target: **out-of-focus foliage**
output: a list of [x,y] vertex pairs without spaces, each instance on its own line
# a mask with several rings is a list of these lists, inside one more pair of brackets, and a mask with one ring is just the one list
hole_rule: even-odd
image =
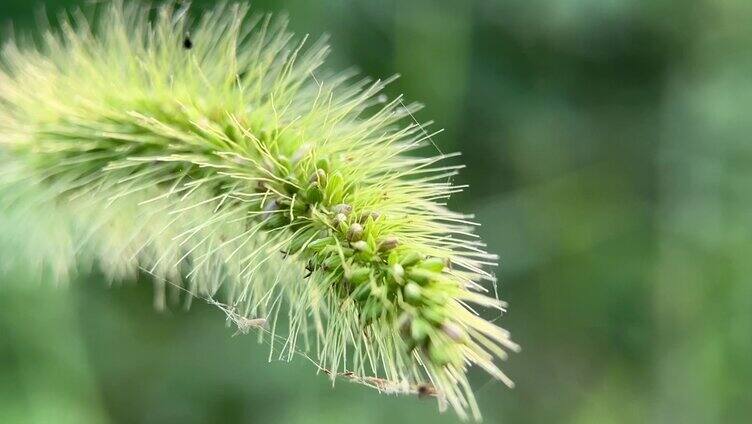
[[[434,119],[448,131],[434,139],[441,150],[462,150],[467,169],[456,182],[472,187],[452,200],[453,209],[478,212],[481,235],[502,258],[501,291],[512,307],[502,321],[524,348],[506,364],[517,385],[512,391],[478,373],[474,382],[486,422],[684,422],[748,422],[752,417],[752,363],[752,142],[747,140],[752,126],[752,3],[744,0],[682,2],[621,0],[505,1],[266,1],[254,2],[260,11],[289,11],[296,32],[331,33],[334,52],[332,67],[356,65],[365,73],[384,77],[399,71],[404,76],[389,89],[391,94],[405,92],[428,105],[418,118]],[[86,273],[71,287],[54,289],[17,267],[0,274],[0,422],[196,422],[282,422],[286,423],[455,422],[453,415],[437,416],[434,403],[410,398],[388,398],[344,382],[334,388],[303,359],[292,364],[266,363],[267,349],[248,336],[232,338],[217,310],[196,304],[188,313],[176,308],[168,314],[153,312],[148,281],[109,288],[96,273]],[[50,15],[77,2],[4,0],[0,5],[0,23],[13,21],[16,31],[29,31],[42,4]]]

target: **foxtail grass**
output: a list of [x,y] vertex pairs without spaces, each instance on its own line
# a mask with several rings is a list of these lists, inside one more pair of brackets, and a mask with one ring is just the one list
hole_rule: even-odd
[[251,15],[244,4],[222,4],[195,18],[186,7],[127,5],[116,2],[100,7],[93,18],[74,11],[30,41],[18,38],[3,45],[0,69],[0,198],[6,219],[12,219],[24,242],[16,251],[29,268],[60,281],[95,265],[111,280],[133,279],[139,273],[149,273],[156,286],[155,306],[162,309],[170,299],[204,299],[220,308],[241,334],[254,330],[271,343],[270,356],[288,360],[302,352],[324,372],[388,392],[434,396],[462,416],[481,417],[466,374],[474,364],[509,386],[513,385],[496,363],[517,348],[506,331],[483,318],[475,308],[504,311],[505,304],[493,294],[495,255],[487,253],[474,232],[472,217],[446,209],[446,199],[463,188],[450,183],[459,166],[447,165],[450,154],[422,157],[415,152],[429,143],[433,135],[411,117],[420,106],[381,93],[390,80],[374,80],[321,69],[329,49],[324,38],[312,43],[287,31],[285,18]]

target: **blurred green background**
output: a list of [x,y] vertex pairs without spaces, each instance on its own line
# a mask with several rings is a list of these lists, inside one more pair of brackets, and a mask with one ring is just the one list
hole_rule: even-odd
[[[254,1],[257,11],[288,11],[298,33],[331,34],[334,54],[328,66],[337,69],[353,65],[372,76],[404,75],[387,90],[428,104],[418,119],[434,119],[447,131],[434,139],[443,151],[461,150],[468,169],[455,181],[472,187],[452,200],[453,209],[477,213],[481,235],[501,258],[501,295],[512,307],[501,322],[524,348],[504,366],[517,385],[513,391],[475,371],[472,378],[487,423],[739,423],[752,421],[752,194],[752,146],[747,138],[752,128],[752,3],[748,0],[649,1],[627,0],[397,1]],[[160,314],[151,308],[151,290],[147,281],[109,288],[98,274],[82,277],[70,287],[52,288],[20,270],[0,276],[0,423],[193,423],[226,422],[271,423],[455,423],[453,414],[438,415],[434,402],[383,396],[343,381],[334,388],[305,361],[267,363],[267,347],[257,345],[252,337],[232,337],[219,312],[205,305]],[[42,6],[51,14],[80,1],[1,0],[0,23],[30,31]]]

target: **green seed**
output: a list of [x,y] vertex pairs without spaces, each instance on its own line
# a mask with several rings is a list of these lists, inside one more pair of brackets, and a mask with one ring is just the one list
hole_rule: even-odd
[[286,180],[283,185],[286,192],[291,195],[298,193],[299,189],[295,184],[291,182]]
[[335,227],[338,228],[342,225],[347,222],[347,217],[343,214],[342,213],[338,213],[333,217],[332,222]]
[[401,263],[403,267],[408,267],[412,266],[417,263],[422,259],[422,255],[419,254],[415,252],[411,252],[404,257],[403,258],[400,262]]
[[277,213],[272,215],[265,221],[264,226],[265,229],[272,229],[279,228],[288,224],[289,224],[289,220],[286,214]]
[[316,167],[328,173],[330,170],[330,162],[325,158],[321,158],[316,161]]
[[290,243],[287,249],[288,254],[292,254],[297,252],[303,248],[303,246],[307,240],[307,237],[304,232],[304,234],[294,238]]
[[305,197],[307,201],[314,204],[323,201],[323,193],[318,182],[316,181],[311,183],[305,193]]
[[398,245],[398,241],[397,237],[393,236],[389,236],[384,238],[380,239],[378,246],[378,250],[382,252],[386,252],[392,250]]
[[439,273],[443,271],[446,262],[442,259],[437,257],[432,257],[419,262],[416,266],[421,268],[427,270],[434,272]]
[[308,210],[309,206],[301,197],[296,197],[295,201],[292,207],[294,215],[302,215]]
[[307,245],[307,249],[314,251],[319,251],[321,250],[335,241],[333,237],[332,236],[316,239],[312,241]]
[[427,321],[432,323],[436,325],[440,325],[445,322],[447,318],[440,312],[435,308],[429,308],[427,307],[422,309],[423,316]]
[[349,215],[350,214],[352,210],[352,206],[351,206],[347,204],[338,204],[333,206],[332,206],[331,210],[335,215],[337,214],[341,214],[345,216]]
[[348,247],[340,246],[334,241],[333,244],[331,244],[322,249],[321,252],[326,256],[332,254],[336,254],[338,257],[341,251],[345,257],[349,257],[354,254],[354,250]]
[[411,280],[421,285],[425,285],[432,279],[433,273],[429,271],[415,267],[413,267],[407,271],[407,277]]
[[363,235],[364,230],[362,225],[358,223],[353,223],[350,227],[347,234],[348,241],[352,241],[350,242],[361,240]]
[[369,280],[371,273],[371,269],[367,267],[362,267],[350,271],[346,277],[348,281],[355,285],[359,285]]
[[364,241],[363,242],[362,240],[351,243],[351,247],[357,251],[363,252],[367,252],[368,250],[368,244]]
[[398,283],[402,283],[403,281],[403,277],[405,272],[403,267],[399,263],[392,265],[390,269],[390,273],[393,277],[396,282]]
[[429,349],[429,356],[432,362],[437,365],[441,366],[445,366],[451,362],[451,357],[446,347],[432,344]]
[[326,172],[322,169],[318,168],[316,171],[311,177],[309,181],[312,182],[317,182],[322,186],[326,184],[326,176],[327,178]]
[[423,344],[427,339],[428,335],[432,328],[428,323],[423,320],[419,318],[412,319],[410,326],[410,331],[411,337],[416,344]]
[[417,284],[413,282],[409,282],[404,288],[403,290],[405,298],[407,301],[412,303],[417,302],[421,300],[422,288]]
[[323,267],[326,269],[332,269],[341,265],[341,258],[337,255],[335,254],[325,259],[322,263]]

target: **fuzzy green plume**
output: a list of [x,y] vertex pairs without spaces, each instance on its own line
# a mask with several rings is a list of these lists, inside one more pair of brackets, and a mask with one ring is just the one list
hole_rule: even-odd
[[36,42],[12,42],[4,45],[0,75],[0,162],[5,219],[13,219],[20,239],[19,255],[35,270],[64,281],[75,268],[97,265],[113,280],[133,277],[139,270],[151,274],[157,286],[157,307],[176,299],[202,298],[220,307],[242,332],[267,322],[259,334],[271,340],[272,356],[287,359],[304,352],[334,379],[339,375],[387,392],[431,394],[463,415],[480,416],[465,374],[473,363],[510,385],[493,360],[516,348],[505,331],[478,316],[471,305],[503,310],[504,303],[486,293],[494,277],[485,269],[496,262],[474,235],[469,217],[447,210],[441,202],[458,189],[447,181],[458,167],[437,165],[450,155],[419,159],[408,154],[431,139],[421,125],[409,119],[417,105],[404,105],[400,98],[389,101],[380,92],[387,83],[318,71],[328,51],[323,39],[306,48],[288,32],[284,19],[250,18],[244,5],[223,5],[192,21],[185,8],[130,6],[114,3],[97,11],[95,20],[75,12]]

